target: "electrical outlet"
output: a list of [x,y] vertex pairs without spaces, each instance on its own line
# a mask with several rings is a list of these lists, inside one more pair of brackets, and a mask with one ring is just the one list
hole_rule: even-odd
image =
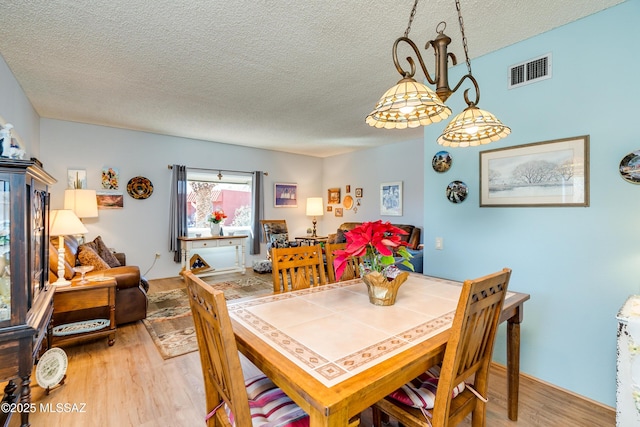
[[155,253],[155,258],[158,259],[156,258],[160,258],[161,254],[158,252]]

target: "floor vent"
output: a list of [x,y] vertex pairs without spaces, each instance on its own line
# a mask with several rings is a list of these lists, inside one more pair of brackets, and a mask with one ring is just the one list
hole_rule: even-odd
[[508,86],[509,89],[536,82],[542,80],[551,78],[551,53],[509,67]]

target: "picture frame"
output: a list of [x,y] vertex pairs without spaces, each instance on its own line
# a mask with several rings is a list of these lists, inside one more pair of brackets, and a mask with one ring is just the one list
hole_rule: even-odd
[[124,194],[122,191],[108,190],[98,190],[96,194],[98,209],[123,209],[124,205]]
[[343,208],[335,208],[335,217],[343,217]]
[[340,204],[341,202],[341,189],[339,188],[329,188],[328,191],[328,204]]
[[279,208],[297,208],[297,183],[274,183],[274,207]]
[[380,186],[380,215],[393,216],[402,216],[403,206],[403,181],[398,181],[396,182],[392,182],[382,183]]
[[345,191],[347,194],[351,192],[351,187],[350,185],[346,185],[345,187]]
[[355,191],[355,197],[358,198],[362,198],[363,193],[363,189],[361,188],[356,188]]
[[589,207],[589,135],[575,137],[552,140],[480,152],[480,207]]
[[67,169],[67,188],[74,189],[87,189],[87,177],[85,169]]

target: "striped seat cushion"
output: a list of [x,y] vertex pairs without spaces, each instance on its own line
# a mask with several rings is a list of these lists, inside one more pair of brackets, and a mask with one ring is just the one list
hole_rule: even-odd
[[[415,408],[434,409],[435,399],[440,372],[440,366],[436,365],[427,371],[387,396],[401,403]],[[462,382],[453,389],[452,397],[454,398],[465,389],[465,383]]]
[[[267,425],[270,427],[309,427],[309,416],[268,378],[263,375],[259,375],[252,378],[245,380],[245,386],[247,391],[253,427]],[[225,405],[225,409],[232,425],[235,425],[234,416]]]

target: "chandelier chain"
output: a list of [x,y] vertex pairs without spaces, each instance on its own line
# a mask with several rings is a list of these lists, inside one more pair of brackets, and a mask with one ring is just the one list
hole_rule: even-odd
[[407,28],[406,29],[404,35],[404,37],[408,37],[411,27],[413,21],[416,13],[417,8],[418,0],[415,0],[410,16]]
[[462,38],[462,40],[467,68],[470,75],[472,74],[470,61],[468,53],[468,47],[467,40],[464,29],[464,24],[461,12],[460,4],[459,0],[455,0],[456,7],[458,15],[459,22]]

